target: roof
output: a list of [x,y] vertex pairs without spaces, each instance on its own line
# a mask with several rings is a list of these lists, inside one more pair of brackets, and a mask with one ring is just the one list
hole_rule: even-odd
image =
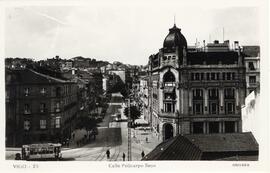
[[71,81],[68,81],[60,79],[36,72],[36,71],[28,69],[23,69],[21,70],[7,70],[6,73],[10,73],[8,74],[12,77],[8,78],[7,76],[6,81],[8,83],[15,83],[32,84],[49,83],[66,83]]
[[242,151],[253,151],[258,150],[258,145],[255,139],[252,134],[253,133],[247,132],[249,133],[239,133],[211,134],[205,134],[189,135],[185,135],[185,137],[204,152],[213,152]]
[[259,56],[260,50],[260,46],[243,46],[243,53],[245,57],[255,57]]
[[169,49],[177,46],[182,47],[186,47],[187,49],[187,42],[184,36],[182,35],[181,30],[182,29],[177,28],[175,24],[174,24],[173,28],[171,28],[169,29],[169,33],[166,37],[164,41],[163,46],[165,48],[169,48]]
[[[217,134],[199,134],[179,135],[175,137],[161,143],[141,160],[202,160],[202,155],[209,153],[215,153],[215,156],[219,156],[217,158],[223,159],[225,155],[220,153],[235,153],[254,152],[258,151],[258,145],[255,139],[252,134],[253,133],[247,132],[249,133],[239,133]],[[244,156],[239,157],[238,159],[247,159],[256,157],[255,155],[249,155],[248,158]],[[235,159],[234,154],[226,157],[228,160]]]
[[177,136],[179,137],[172,138],[168,140],[163,142],[160,144],[153,150],[142,159],[143,160],[200,160],[202,153],[199,149],[199,148],[194,145],[188,140],[185,137],[181,136]]
[[188,64],[193,65],[200,64],[204,64],[204,61],[206,65],[219,64],[220,61],[223,64],[235,64],[235,62],[238,62],[238,53],[234,51],[228,51],[226,52],[187,52],[187,58]]

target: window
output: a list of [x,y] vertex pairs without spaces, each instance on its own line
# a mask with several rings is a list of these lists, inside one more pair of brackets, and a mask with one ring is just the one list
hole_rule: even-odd
[[226,102],[225,105],[226,106],[225,111],[226,114],[234,114],[234,106],[235,106],[234,102]]
[[194,89],[193,92],[193,99],[202,99],[203,97],[203,90],[201,89]]
[[204,80],[204,73],[201,73],[201,80]]
[[25,88],[24,90],[24,94],[25,96],[29,96],[30,92],[30,88]]
[[225,133],[234,133],[235,131],[235,122],[233,121],[225,121]]
[[235,73],[232,73],[232,80],[235,80]]
[[225,99],[233,99],[234,97],[234,89],[232,88],[226,88],[225,90],[224,88],[224,93]]
[[226,78],[226,73],[224,71],[222,74],[222,80],[226,80],[226,79],[225,76]]
[[56,110],[54,111],[59,112],[60,112],[60,103],[58,102],[56,102]]
[[24,107],[24,114],[30,114],[31,113],[30,109],[30,105],[29,104],[25,104]]
[[205,131],[203,131],[203,127],[204,123],[202,122],[193,122],[193,133],[196,134],[201,134]]
[[193,73],[191,73],[191,79],[192,81],[195,80],[195,74]]
[[40,129],[46,129],[46,120],[40,120]]
[[168,59],[167,58],[165,55],[163,58],[164,61]]
[[41,103],[40,106],[40,111],[41,113],[45,112],[46,106],[46,104],[45,103]]
[[256,76],[249,76],[249,83],[256,83]]
[[24,120],[24,130],[28,130],[26,131],[30,130],[30,121],[28,120]]
[[46,93],[46,89],[44,88],[43,87],[40,91],[40,93],[44,95]]
[[194,109],[193,112],[194,115],[202,115],[203,114],[202,111],[203,110],[202,103],[194,103],[193,106]]
[[254,63],[253,62],[249,62],[248,65],[249,70],[255,70]]
[[209,122],[209,131],[210,135],[212,133],[219,133],[219,122]]
[[172,103],[164,103],[164,106],[165,110],[164,108],[165,112],[171,113],[172,111],[172,113],[175,112],[175,104],[171,102]]
[[210,114],[217,114],[218,106],[218,104],[216,103],[210,103]]
[[209,94],[209,98],[212,99],[217,99],[218,97],[218,89],[217,88],[213,88],[208,90]]
[[211,73],[211,80],[215,80],[215,73]]
[[61,87],[57,87],[56,90],[56,97],[61,97]]
[[231,73],[229,71],[227,74],[227,80],[231,80]]
[[175,77],[173,73],[169,70],[169,71],[165,73],[163,79],[164,83],[171,82],[175,82]]
[[60,122],[61,118],[60,117],[56,117],[55,122],[55,128],[60,128]]
[[195,75],[195,80],[200,80],[200,75],[201,74],[197,73]]
[[216,79],[219,80],[220,78],[219,79],[220,75],[219,73],[216,73]]
[[210,80],[210,73],[208,73],[206,74],[207,80]]

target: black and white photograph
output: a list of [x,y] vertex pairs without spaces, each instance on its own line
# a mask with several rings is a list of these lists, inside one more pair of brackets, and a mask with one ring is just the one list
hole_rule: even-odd
[[[14,171],[36,167],[53,164],[55,166],[61,162],[66,165],[81,163],[103,164],[107,171],[127,168],[154,171],[160,168],[166,169],[163,163],[185,166],[187,160],[188,165],[204,163],[209,165],[226,163],[230,169],[254,167],[263,172],[270,168],[266,163],[269,158],[269,125],[268,108],[269,50],[267,46],[268,40],[268,2],[263,0],[211,1],[122,1],[113,2],[105,1],[56,1],[40,1],[4,2],[2,8],[3,51],[2,103],[2,134],[4,162],[12,163]],[[180,172],[171,166],[170,171]],[[18,167],[27,167],[16,170],[16,162]]]

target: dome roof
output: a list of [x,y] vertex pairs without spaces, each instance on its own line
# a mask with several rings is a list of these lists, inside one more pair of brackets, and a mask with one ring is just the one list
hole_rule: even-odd
[[187,49],[187,42],[184,36],[182,35],[181,30],[182,29],[177,28],[175,24],[174,25],[173,27],[169,29],[169,33],[166,37],[164,41],[163,46],[164,48],[168,48],[170,49],[177,46],[180,47],[180,48],[185,46]]

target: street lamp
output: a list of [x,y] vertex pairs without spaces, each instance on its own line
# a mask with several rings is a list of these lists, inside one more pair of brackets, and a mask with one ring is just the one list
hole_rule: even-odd
[[130,108],[130,98],[128,98],[128,161],[131,161],[132,160],[131,151],[131,123]]

